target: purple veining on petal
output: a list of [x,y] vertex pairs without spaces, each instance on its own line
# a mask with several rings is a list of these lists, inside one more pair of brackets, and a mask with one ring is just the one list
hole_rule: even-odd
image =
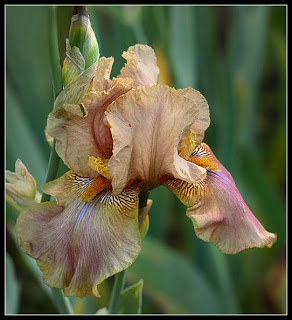
[[87,202],[86,202],[83,207],[79,215],[77,220],[77,224],[79,224],[83,217],[88,207],[89,203]]

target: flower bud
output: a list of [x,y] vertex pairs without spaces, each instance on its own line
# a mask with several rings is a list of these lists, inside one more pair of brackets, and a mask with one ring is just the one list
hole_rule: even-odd
[[69,39],[66,39],[66,57],[63,64],[62,71],[62,78],[64,87],[75,79],[79,75],[95,63],[96,63],[99,57],[99,49],[98,45],[93,29],[92,29],[88,14],[85,7],[81,6],[82,7],[76,7],[73,15],[71,19],[71,23],[69,33]]
[[41,195],[37,192],[37,186],[36,182],[34,178],[28,171],[25,165],[18,159],[15,164],[15,172],[12,172],[6,169],[6,198],[9,203],[13,206],[20,210],[25,208],[37,202],[40,202]]

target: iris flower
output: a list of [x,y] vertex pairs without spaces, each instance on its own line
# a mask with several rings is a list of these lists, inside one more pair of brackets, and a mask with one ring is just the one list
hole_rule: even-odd
[[141,249],[141,238],[138,221],[139,205],[139,194],[163,185],[174,192],[187,207],[187,216],[191,218],[197,236],[206,241],[210,241],[225,253],[234,254],[246,248],[271,246],[276,240],[276,235],[266,231],[249,209],[240,194],[231,175],[218,161],[207,144],[203,143],[204,133],[210,123],[208,103],[201,93],[191,88],[177,90],[165,85],[157,84],[159,72],[154,51],[146,45],[136,45],[129,48],[123,55],[127,62],[116,78],[110,79],[113,58],[100,57],[97,65],[66,86],[58,98],[55,110],[49,114],[46,132],[56,140],[56,152],[70,170],[59,178],[43,185],[44,192],[55,197],[55,201],[32,205],[21,213],[17,221],[16,230],[19,242],[27,254],[36,259],[43,273],[44,280],[49,286],[63,289],[66,295],[82,297],[91,294],[99,296],[97,285],[110,276],[129,267],[137,257]]

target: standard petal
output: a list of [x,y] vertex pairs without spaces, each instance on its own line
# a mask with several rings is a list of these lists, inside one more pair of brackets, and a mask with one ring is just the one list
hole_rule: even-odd
[[112,85],[112,81],[109,79],[112,68],[113,63],[115,58],[109,57],[110,58],[102,57],[98,59],[98,64],[93,81],[93,84],[92,91],[107,91]]
[[138,222],[138,190],[125,190],[118,196],[112,196],[111,189],[107,188],[94,197],[91,202],[80,201],[79,195],[74,198],[65,206],[60,206],[54,201],[34,205],[21,212],[16,224],[16,232],[19,243],[27,254],[36,259],[43,273],[44,280],[49,286],[63,289],[66,296],[75,296],[82,297],[92,294],[99,297],[97,285],[110,276],[130,266],[141,250]]
[[239,192],[230,173],[225,169],[215,157],[210,149],[206,144],[202,144],[200,148],[193,155],[203,154],[218,164],[219,171],[208,171],[206,180],[198,184],[191,184],[173,179],[166,182],[166,186],[176,194],[184,204],[191,207],[187,209],[187,216],[191,218],[197,236],[205,241],[209,241],[213,243],[223,252],[229,254],[235,254],[247,248],[260,247],[271,247],[277,239],[276,234],[267,232],[250,210],[244,201]]
[[98,174],[88,166],[88,160],[89,156],[105,158],[110,158],[112,151],[112,138],[109,128],[104,121],[104,112],[110,103],[132,88],[132,80],[128,78],[126,79],[115,79],[112,86],[108,91],[92,92],[86,95],[83,99],[81,104],[65,104],[49,114],[46,132],[52,137],[56,139],[56,151],[68,167],[81,176],[92,177],[97,177]]
[[112,182],[114,195],[120,193],[127,185],[135,180],[139,180],[143,182],[145,188],[151,189],[159,184],[159,179],[166,174],[186,181],[195,183],[205,178],[206,170],[182,158],[178,154],[177,147],[183,133],[195,120],[198,115],[198,109],[195,103],[191,100],[177,93],[176,90],[164,85],[158,85],[149,87],[138,87],[127,93],[111,104],[109,108],[106,112],[106,117],[110,126],[113,139],[113,154],[108,163],[109,171],[113,178]]
[[154,50],[150,47],[146,45],[137,44],[128,48],[128,50],[121,55],[127,60],[126,65],[121,69],[119,77],[125,78],[126,77],[132,78],[134,82],[134,87],[140,86],[151,85],[156,85],[158,80],[159,70],[157,66],[157,61]]
[[196,139],[196,145],[198,145],[203,141],[205,132],[208,127],[209,127],[210,123],[209,106],[204,96],[198,91],[192,88],[187,88],[183,89],[178,89],[177,91],[184,96],[189,98],[193,100],[196,104],[198,106],[199,112],[198,116],[196,120],[192,125],[190,129],[194,131],[196,134],[195,141]]

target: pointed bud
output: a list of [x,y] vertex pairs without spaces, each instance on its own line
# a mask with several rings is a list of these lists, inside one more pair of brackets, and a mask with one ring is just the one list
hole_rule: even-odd
[[25,165],[18,159],[15,164],[15,172],[12,172],[6,169],[6,198],[9,203],[17,209],[21,210],[37,202],[40,202],[41,195],[37,192],[37,186],[36,182],[34,178],[28,171]]
[[62,71],[63,85],[64,87],[75,79],[75,78],[82,73],[92,65],[98,61],[99,55],[99,49],[98,45],[93,29],[92,29],[88,14],[84,5],[79,7],[75,7],[74,13],[71,19],[71,23],[69,33],[69,39],[66,40],[66,57],[64,61]]

